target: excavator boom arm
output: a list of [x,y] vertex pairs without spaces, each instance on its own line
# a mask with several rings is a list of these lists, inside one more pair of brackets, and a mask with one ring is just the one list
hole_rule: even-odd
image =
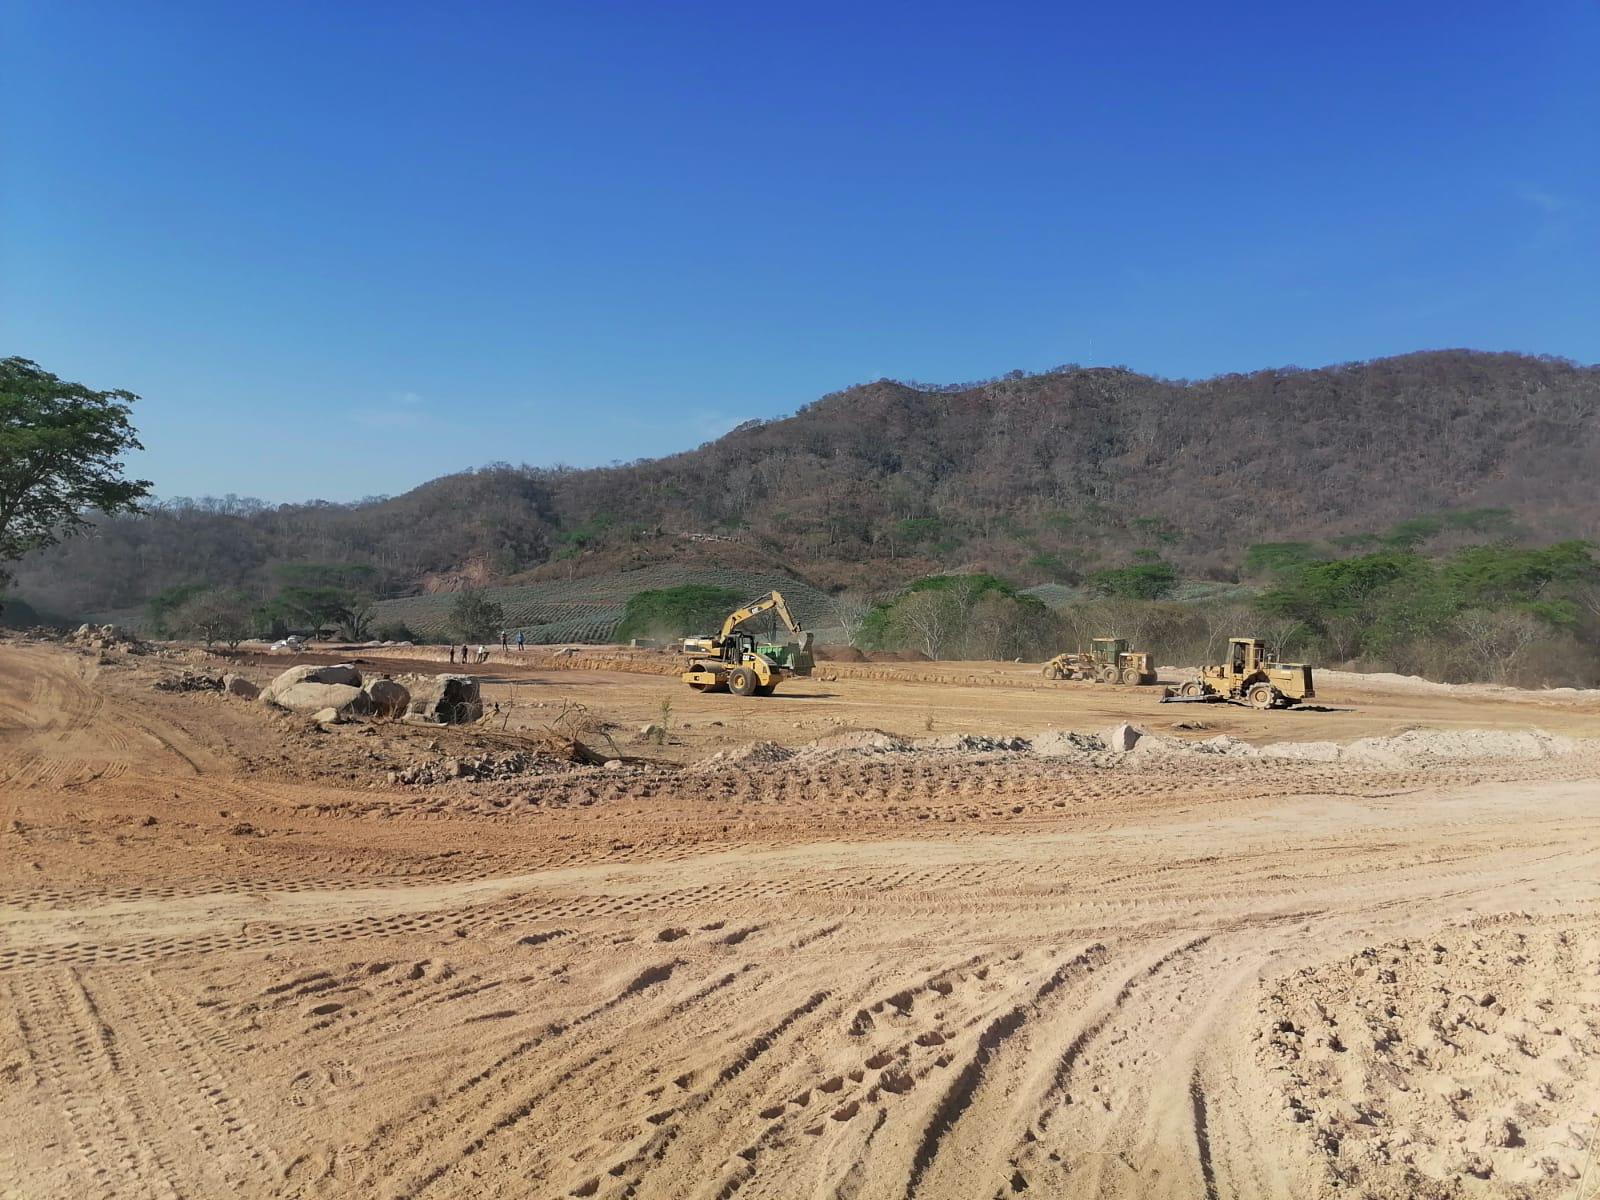
[[738,626],[748,619],[767,611],[775,611],[790,631],[796,634],[802,633],[802,629],[791,613],[781,593],[774,591],[745,607],[735,611],[726,618],[719,637],[721,641],[727,640]]

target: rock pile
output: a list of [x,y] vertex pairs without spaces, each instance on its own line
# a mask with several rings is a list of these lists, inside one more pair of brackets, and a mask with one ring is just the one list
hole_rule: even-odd
[[[260,703],[294,711],[314,713],[319,720],[335,721],[354,716],[372,716],[396,718],[416,709],[416,691],[397,681],[386,677],[364,682],[361,672],[350,664],[304,665],[289,668],[280,674],[255,697]],[[476,720],[481,714],[481,704],[476,704],[475,712],[471,706],[450,708],[451,713],[471,713],[456,720]],[[465,680],[470,684],[471,701],[477,701],[477,682],[469,677],[443,676],[443,680]],[[467,689],[440,686],[431,690],[454,696]],[[237,677],[228,677],[238,680],[242,690],[227,689],[234,694],[244,695],[249,683]]]
[[186,692],[219,691],[223,686],[222,680],[216,677],[185,670],[178,675],[163,677],[151,685],[157,691],[180,693]]
[[135,654],[148,652],[147,644],[113,624],[96,625],[84,623],[66,637],[68,643],[87,649],[103,651],[120,648]]
[[513,751],[499,754],[491,753],[476,756],[448,758],[439,761],[418,763],[391,774],[391,782],[409,785],[437,784],[457,780],[500,780],[531,774],[544,773],[556,768],[565,768],[568,764],[555,761],[545,756],[521,751]]

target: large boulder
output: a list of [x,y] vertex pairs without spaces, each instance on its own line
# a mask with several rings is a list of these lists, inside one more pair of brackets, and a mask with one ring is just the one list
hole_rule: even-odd
[[1117,752],[1130,752],[1144,735],[1144,731],[1128,723],[1121,723],[1101,733],[1100,737],[1108,749]]
[[261,689],[251,681],[243,676],[233,673],[229,673],[222,676],[222,689],[227,695],[246,700],[256,700],[259,696]]
[[[281,694],[294,687],[305,684],[346,686],[360,690],[363,678],[354,667],[346,664],[320,666],[304,665],[289,668],[276,677],[261,693],[259,699],[264,703],[283,703],[279,698]],[[284,707],[298,707],[285,703]]]
[[[297,682],[286,688],[272,691],[270,702],[277,706],[296,711],[318,711],[328,707],[344,715],[363,715],[370,711],[371,702],[366,693],[359,687],[335,683]],[[262,692],[263,700],[268,693]]]
[[431,722],[453,724],[467,723],[480,719],[483,711],[477,678],[465,675],[444,674],[419,678],[412,684],[407,716]]
[[406,686],[391,679],[378,679],[368,684],[365,689],[370,701],[373,713],[379,717],[397,718],[405,714],[410,704],[412,696],[411,692]]

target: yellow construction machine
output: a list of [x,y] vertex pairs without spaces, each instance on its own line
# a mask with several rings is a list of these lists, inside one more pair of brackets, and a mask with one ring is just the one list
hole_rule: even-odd
[[1186,681],[1163,697],[1163,702],[1229,702],[1245,704],[1261,709],[1292,706],[1315,697],[1312,668],[1308,664],[1279,662],[1268,659],[1263,639],[1246,637],[1230,638],[1230,657],[1224,664],[1203,667],[1197,677]]
[[[748,605],[729,614],[717,636],[684,639],[683,650],[687,654],[708,656],[690,663],[681,680],[698,691],[726,690],[741,696],[770,695],[784,676],[810,676],[813,667],[812,634],[801,629],[780,593],[773,591]],[[744,622],[769,611],[798,639],[790,642],[760,641],[755,634],[737,628]]]
[[1097,638],[1091,640],[1089,652],[1065,652],[1043,664],[1041,673],[1049,680],[1088,680],[1101,683],[1119,683],[1127,685],[1145,685],[1156,683],[1156,674],[1149,652],[1130,652],[1128,640],[1119,638]]

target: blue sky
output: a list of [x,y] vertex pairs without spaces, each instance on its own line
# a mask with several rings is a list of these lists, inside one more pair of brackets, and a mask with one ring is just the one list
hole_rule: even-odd
[[944,382],[1079,361],[1187,377],[1461,345],[1600,359],[1600,10],[1594,1],[1324,5],[810,4],[806,5],[0,3],[0,354],[21,354],[72,380],[136,390],[146,451],[135,463],[164,496],[236,493],[278,500],[397,493],[436,475],[493,460],[588,465],[685,449],[749,417],[779,415],[836,388],[885,375]]

